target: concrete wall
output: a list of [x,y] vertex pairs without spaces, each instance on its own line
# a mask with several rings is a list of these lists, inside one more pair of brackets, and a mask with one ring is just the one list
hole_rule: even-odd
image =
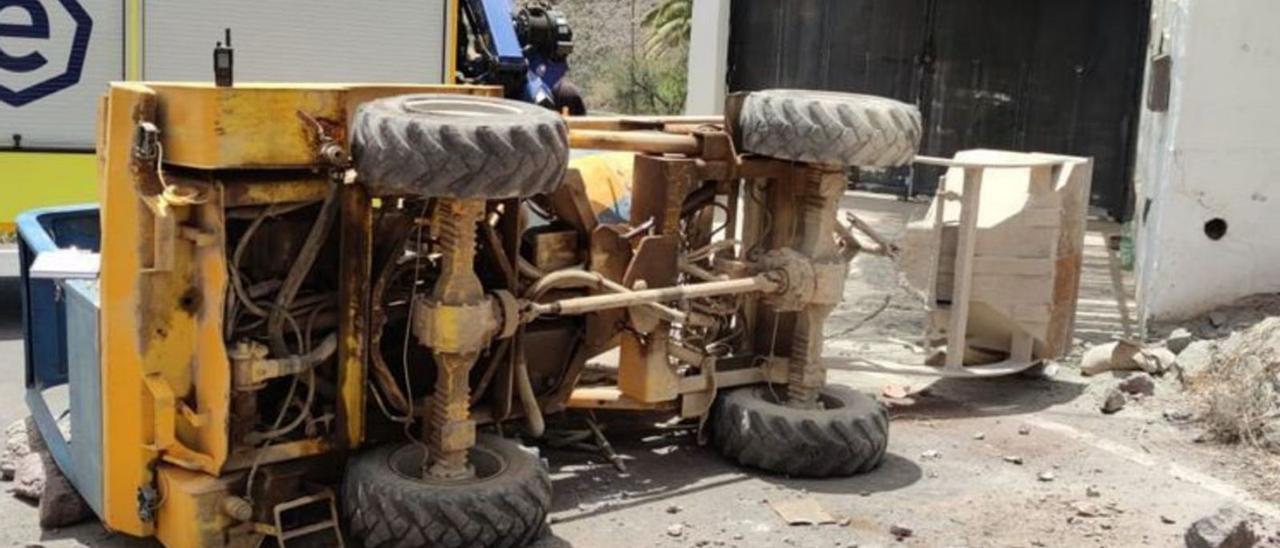
[[[1274,26],[1280,18],[1280,2],[1269,0],[1155,0],[1153,8],[1152,55],[1167,51],[1172,57],[1171,105],[1165,114],[1143,110],[1138,160],[1138,299],[1142,320],[1183,319],[1250,294],[1280,291],[1280,111],[1280,104],[1275,98],[1280,85],[1280,34]],[[1207,235],[1208,224],[1215,220],[1225,223],[1226,233],[1215,241]]]
[[722,113],[726,89],[729,31],[730,0],[696,0],[693,4],[693,11],[688,69],[686,115],[710,115]]

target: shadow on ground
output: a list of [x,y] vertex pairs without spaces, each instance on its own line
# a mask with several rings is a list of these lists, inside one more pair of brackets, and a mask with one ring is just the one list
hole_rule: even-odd
[[905,403],[890,405],[890,413],[893,418],[929,419],[940,420],[1029,414],[1073,401],[1085,393],[1086,385],[1068,381],[1015,375],[988,379],[969,379],[947,378],[939,379],[927,387],[922,394],[910,397]]
[[719,456],[710,445],[699,446],[696,431],[688,428],[662,430],[629,417],[620,417],[615,421],[601,414],[610,442],[627,467],[626,473],[620,473],[603,455],[584,451],[544,448],[542,453],[552,466],[554,491],[553,512],[577,511],[557,521],[563,523],[587,519],[638,506],[662,503],[675,497],[728,487],[739,483],[757,480],[790,489],[834,494],[865,495],[902,489],[919,481],[923,472],[913,461],[892,453],[887,455],[882,465],[873,472],[853,477],[815,480],[789,478],[739,466]]

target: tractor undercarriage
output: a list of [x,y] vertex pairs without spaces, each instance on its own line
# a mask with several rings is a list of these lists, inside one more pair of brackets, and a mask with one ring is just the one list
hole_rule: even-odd
[[[546,415],[570,409],[655,411],[701,422],[722,454],[748,465],[795,475],[826,476],[871,470],[884,455],[888,425],[884,410],[866,395],[825,386],[822,325],[841,298],[849,263],[860,247],[836,218],[850,165],[889,166],[910,162],[919,133],[919,117],[911,107],[878,99],[761,94],[733,100],[727,118],[564,118],[538,107],[492,98],[497,89],[470,87],[390,88],[366,86],[277,87],[119,84],[102,105],[103,211],[103,385],[141,396],[106,402],[102,517],[112,528],[178,545],[241,544],[269,535],[281,541],[346,533],[368,545],[491,545],[495,539],[531,539],[543,529],[551,487],[541,463],[486,425],[533,440],[543,435]],[[770,124],[793,130],[796,104],[828,137],[803,146]],[[585,375],[587,361],[616,348],[617,363]],[[789,428],[815,428],[818,435],[806,442],[786,441]],[[570,148],[610,151],[568,162]],[[493,516],[496,498],[515,508]]]

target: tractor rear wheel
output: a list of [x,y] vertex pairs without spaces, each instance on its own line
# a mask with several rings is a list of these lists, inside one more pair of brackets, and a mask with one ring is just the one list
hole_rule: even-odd
[[783,400],[786,388],[758,385],[735,389],[721,394],[711,418],[712,442],[721,454],[743,465],[797,477],[814,477],[847,476],[870,471],[880,464],[887,450],[889,421],[886,409],[873,398],[846,386],[828,385],[819,390],[819,409],[788,408]]
[[922,134],[921,115],[916,107],[891,99],[867,95],[803,90],[768,90],[750,93],[744,101],[739,118],[743,144],[747,151],[783,160],[850,167],[854,166],[877,168],[902,166],[910,162],[916,154]]
[[349,532],[369,548],[436,546],[448,548],[467,547],[509,547],[530,544],[543,532],[551,500],[551,483],[548,473],[539,459],[516,443],[496,436],[480,435],[468,456],[468,463],[475,468],[475,477],[467,480],[437,480],[423,475],[424,449],[421,444],[392,445],[379,447],[354,457],[349,463],[344,479],[342,505]]
[[559,114],[536,105],[511,100],[480,96],[437,94],[419,94],[391,97],[368,102],[359,106],[351,125],[351,149],[359,180],[374,196],[407,195],[432,197],[500,199],[526,197],[552,192],[561,184],[568,161],[568,128]]

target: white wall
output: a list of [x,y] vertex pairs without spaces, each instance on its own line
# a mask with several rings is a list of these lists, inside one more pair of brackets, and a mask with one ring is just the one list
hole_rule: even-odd
[[[1280,19],[1280,3],[1273,0],[1156,0],[1152,50],[1162,46],[1173,55],[1173,84],[1169,113],[1143,112],[1137,169],[1140,198],[1138,205],[1139,303],[1142,320],[1180,319],[1251,294],[1280,291],[1280,103],[1276,99],[1280,84],[1280,34],[1274,26]],[[1226,221],[1229,230],[1220,241],[1206,237],[1205,224],[1216,217]]]
[[712,115],[722,113],[726,90],[729,29],[730,0],[694,0],[693,5],[693,15],[691,23],[691,35],[688,68],[686,115]]

